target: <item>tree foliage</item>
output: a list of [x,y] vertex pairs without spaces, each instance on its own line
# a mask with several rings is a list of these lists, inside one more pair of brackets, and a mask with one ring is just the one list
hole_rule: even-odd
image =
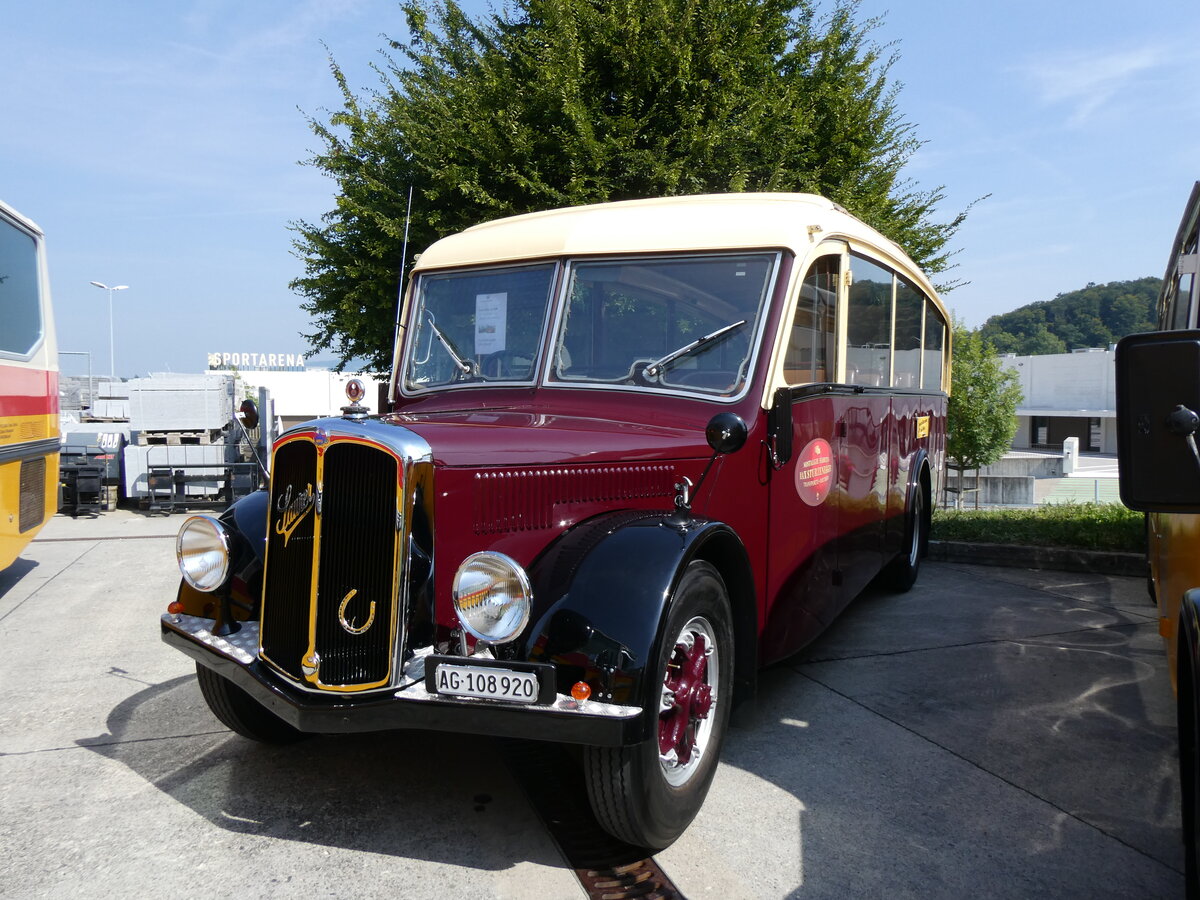
[[920,143],[897,109],[896,87],[887,80],[892,57],[869,38],[877,20],[858,21],[858,0],[837,0],[822,14],[813,0],[518,0],[476,22],[451,1],[403,2],[409,41],[389,43],[378,90],[358,97],[335,62],[331,63],[345,106],[310,125],[325,146],[309,162],[337,181],[336,206],[317,224],[293,222],[305,274],[293,282],[317,328],[308,336],[315,350],[332,349],[343,361],[363,357],[376,369],[388,368],[409,188],[414,191],[410,240],[414,249],[480,221],[548,208],[641,197],[732,191],[803,191],[827,195],[904,246],[931,273],[948,268],[948,243],[966,213],[942,223],[934,218],[942,189],[918,190],[900,172]]
[[989,318],[980,329],[982,337],[993,345],[998,352],[1028,355],[1066,352],[1075,348],[1108,346],[1129,334],[1157,330],[1156,302],[1162,283],[1160,278],[1146,277],[1137,280],[1088,285],[1083,289],[1057,295],[1053,300],[1032,303],[1007,313]]
[[947,415],[947,454],[952,460],[968,469],[980,468],[997,462],[1010,447],[1017,428],[1016,410],[1023,397],[1016,372],[1002,366],[994,348],[979,334],[955,322],[953,339],[952,386]]

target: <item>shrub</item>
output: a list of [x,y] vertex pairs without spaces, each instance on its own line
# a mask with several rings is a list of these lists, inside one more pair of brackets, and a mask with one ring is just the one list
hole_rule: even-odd
[[1117,504],[1083,503],[1052,505],[1029,509],[934,510],[931,537],[936,540],[1066,547],[1087,550],[1145,552],[1144,515]]

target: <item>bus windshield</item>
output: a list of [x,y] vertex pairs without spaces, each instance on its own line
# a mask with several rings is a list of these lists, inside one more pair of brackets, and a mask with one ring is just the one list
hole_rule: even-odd
[[[746,385],[760,324],[777,268],[777,252],[743,254],[698,254],[665,258],[581,260],[568,263],[552,337],[546,338],[551,292],[558,270],[553,264],[428,274],[420,279],[410,324],[411,334],[404,383],[409,391],[471,383],[533,383],[543,371],[546,384],[677,390],[727,397],[739,395]],[[547,361],[545,347],[554,348]]]

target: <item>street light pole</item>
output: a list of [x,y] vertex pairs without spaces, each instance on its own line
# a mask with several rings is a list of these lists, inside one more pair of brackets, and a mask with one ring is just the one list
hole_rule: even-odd
[[91,284],[106,291],[108,295],[108,306],[110,330],[110,378],[115,378],[114,328],[113,323],[113,316],[112,295],[114,291],[124,290],[128,289],[128,285],[109,286],[97,281],[90,281]]

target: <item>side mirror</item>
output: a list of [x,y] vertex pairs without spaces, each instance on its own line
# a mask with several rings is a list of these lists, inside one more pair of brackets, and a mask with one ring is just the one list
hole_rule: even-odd
[[239,408],[242,418],[243,423],[247,429],[253,429],[257,427],[259,423],[259,412],[257,406],[253,400],[249,399],[244,399]]
[[705,434],[708,445],[718,454],[729,454],[737,451],[744,445],[748,437],[748,427],[742,417],[730,412],[724,412],[716,415],[710,420],[705,429]]
[[1200,330],[1134,334],[1119,342],[1116,352],[1116,395],[1121,501],[1131,509],[1148,512],[1200,513],[1200,454],[1197,450],[1195,433],[1200,424]]

